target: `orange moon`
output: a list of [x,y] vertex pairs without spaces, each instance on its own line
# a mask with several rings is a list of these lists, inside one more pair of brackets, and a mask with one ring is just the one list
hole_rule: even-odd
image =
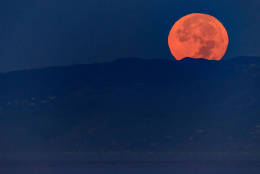
[[183,17],[176,22],[172,28],[169,34],[168,41],[169,47],[172,54],[177,60],[181,60],[184,58],[188,57],[196,59],[197,58],[202,58],[210,60],[221,60],[226,52],[228,46],[229,40],[228,34],[225,28],[219,20],[212,16],[206,14],[198,13],[194,13]]

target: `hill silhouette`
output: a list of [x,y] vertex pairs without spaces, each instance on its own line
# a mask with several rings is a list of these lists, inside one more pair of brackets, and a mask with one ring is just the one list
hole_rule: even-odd
[[255,157],[259,157],[260,133],[260,58],[254,57],[240,57],[224,61],[193,60],[188,58],[182,61],[166,60],[146,60],[135,58],[123,59],[108,63],[69,66],[19,71],[0,74],[0,138],[2,142],[0,146],[0,151],[5,152],[121,152],[213,152],[252,153]]

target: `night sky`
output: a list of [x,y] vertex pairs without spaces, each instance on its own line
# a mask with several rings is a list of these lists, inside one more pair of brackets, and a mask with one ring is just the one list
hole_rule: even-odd
[[96,62],[104,62],[123,57],[132,57],[151,58],[168,59],[172,58],[168,48],[167,39],[169,31],[174,22],[184,15],[195,12],[206,13],[214,16],[222,22],[228,31],[230,39],[230,44],[225,59],[236,56],[260,56],[259,42],[260,38],[260,13],[259,9],[260,5],[260,0],[178,0],[99,0],[9,0],[0,2],[0,71],[2,72],[23,69]]

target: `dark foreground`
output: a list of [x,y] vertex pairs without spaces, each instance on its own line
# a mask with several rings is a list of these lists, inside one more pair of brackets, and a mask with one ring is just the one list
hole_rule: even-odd
[[169,174],[226,174],[260,174],[260,161],[177,161],[152,162],[146,161],[133,161],[129,162],[115,161],[110,162],[104,161],[94,161],[90,162],[82,161],[2,161],[0,164],[0,173],[9,174],[65,174],[86,174],[84,173],[93,174]]

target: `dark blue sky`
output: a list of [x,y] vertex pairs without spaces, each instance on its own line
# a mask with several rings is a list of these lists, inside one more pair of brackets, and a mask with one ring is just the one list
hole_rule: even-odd
[[93,62],[108,61],[121,57],[166,58],[171,58],[167,43],[168,32],[175,21],[186,14],[196,12],[207,13],[216,17],[222,22],[227,29],[230,37],[230,45],[225,58],[244,55],[251,56],[260,56],[260,0],[177,0],[73,0],[9,0],[0,2],[0,71],[6,71],[29,68],[36,68],[49,66],[64,65]]

